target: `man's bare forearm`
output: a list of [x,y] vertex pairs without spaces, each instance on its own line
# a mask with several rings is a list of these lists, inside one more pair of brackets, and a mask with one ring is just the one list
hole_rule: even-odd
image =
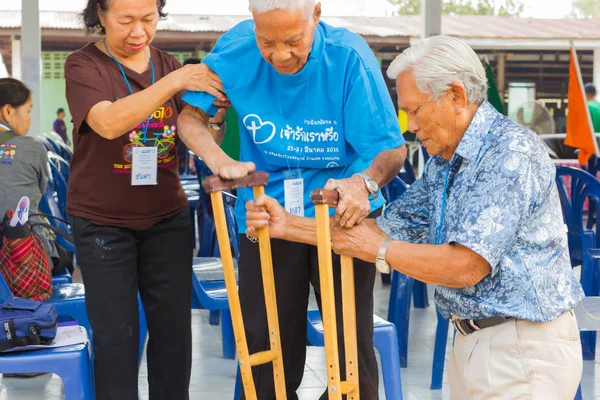
[[404,145],[396,149],[384,151],[377,155],[373,161],[372,165],[367,169],[364,172],[378,183],[379,187],[382,187],[386,185],[398,174],[402,167],[406,158],[407,153],[406,146]]
[[225,160],[230,160],[220,147],[224,134],[224,127],[218,131],[210,130],[207,125],[208,115],[199,109],[188,105],[183,109],[178,118],[178,131],[181,138],[189,149],[195,154],[201,158],[213,172],[217,170],[217,166]]
[[317,246],[316,229],[316,219],[297,216],[293,215],[289,215],[287,221],[286,228],[283,239],[288,241],[307,244]]

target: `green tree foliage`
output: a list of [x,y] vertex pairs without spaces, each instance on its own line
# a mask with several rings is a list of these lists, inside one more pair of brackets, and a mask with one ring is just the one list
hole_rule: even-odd
[[573,5],[573,11],[572,15],[576,17],[593,18],[600,18],[600,0],[574,0]]
[[[524,4],[519,0],[442,0],[442,14],[447,15],[486,15],[491,16],[495,15],[504,16],[520,16],[524,10]],[[421,8],[421,0],[387,0],[392,4],[397,6],[396,11],[397,15],[419,15]],[[600,0],[575,0],[583,2],[594,2],[600,4]]]

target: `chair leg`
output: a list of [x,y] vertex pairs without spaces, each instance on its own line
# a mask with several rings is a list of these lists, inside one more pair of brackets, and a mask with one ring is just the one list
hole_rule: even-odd
[[432,377],[430,389],[433,390],[438,390],[442,388],[442,384],[446,352],[447,338],[448,337],[449,321],[441,316],[438,311],[437,315],[438,323],[437,321],[436,336],[434,350],[432,372]]
[[595,360],[596,340],[596,332],[584,331],[585,332],[580,332],[580,336],[582,348],[583,360]]
[[374,345],[380,355],[382,372],[386,399],[402,400],[402,385],[399,353],[396,330],[393,324],[387,327],[377,328],[374,335]]
[[574,400],[583,400],[581,387],[581,383],[579,386]]
[[223,357],[226,359],[236,359],[236,348],[232,322],[230,310],[223,310],[221,323],[223,348]]
[[147,324],[145,314],[140,300],[138,298],[139,306],[139,340],[138,363],[138,369],[141,364],[141,361],[144,353],[145,345],[147,334]]
[[400,363],[401,367],[406,368],[407,364],[408,340],[409,331],[410,309],[413,286],[413,279],[394,270],[393,274],[388,315],[388,321],[392,322],[396,327],[398,338]]
[[415,280],[413,289],[414,305],[415,308],[426,308],[429,306],[427,290],[427,285],[420,281]]
[[239,400],[241,396],[242,388],[240,375],[240,371],[239,366],[237,369],[235,385],[234,394],[234,400]]
[[391,273],[381,273],[381,278],[382,284],[386,285],[391,283]]
[[65,400],[72,400],[93,399],[94,395],[92,382],[91,363],[87,357],[82,357],[81,361],[81,365],[76,368],[70,369],[72,374],[60,376],[63,382],[65,395]]
[[209,324],[212,325],[219,325],[220,321],[220,317],[221,313],[220,310],[210,310],[209,317]]

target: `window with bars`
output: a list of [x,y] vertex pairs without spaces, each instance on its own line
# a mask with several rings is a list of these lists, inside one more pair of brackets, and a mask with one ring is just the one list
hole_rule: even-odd
[[56,51],[42,51],[42,73],[43,79],[53,80],[55,79],[60,80],[64,79],[64,65],[68,56],[71,52],[65,51],[66,52]]
[[[66,51],[42,51],[42,75],[44,80],[64,80],[64,65],[68,56],[72,52]],[[181,64],[188,58],[193,57],[193,52],[168,52],[176,57]],[[199,55],[201,59],[205,57],[207,53],[201,51]]]

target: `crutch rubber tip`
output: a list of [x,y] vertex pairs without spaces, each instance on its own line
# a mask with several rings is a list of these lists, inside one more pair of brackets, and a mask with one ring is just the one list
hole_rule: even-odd
[[313,204],[317,205],[322,204],[326,204],[332,206],[336,206],[339,201],[339,193],[337,190],[323,189],[316,189],[311,192],[311,199]]
[[269,174],[265,172],[253,172],[241,179],[229,180],[222,179],[221,177],[215,175],[205,178],[202,184],[203,187],[207,193],[212,193],[220,191],[226,191],[240,188],[266,186],[268,184]]

